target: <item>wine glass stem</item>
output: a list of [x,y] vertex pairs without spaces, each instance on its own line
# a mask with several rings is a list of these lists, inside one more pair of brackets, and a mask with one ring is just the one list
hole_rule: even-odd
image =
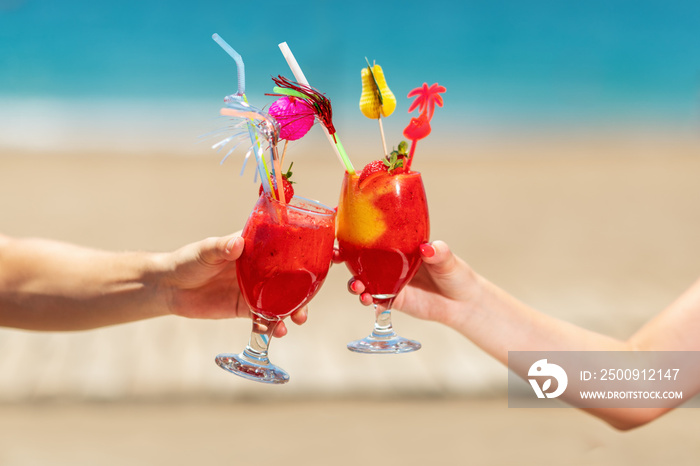
[[258,316],[253,316],[252,329],[248,344],[243,352],[243,355],[254,362],[260,364],[269,364],[268,351],[274,330],[280,321],[269,321]]
[[380,311],[375,303],[376,318],[373,331],[371,336],[378,338],[384,338],[391,337],[396,334],[394,333],[391,318],[391,307]]

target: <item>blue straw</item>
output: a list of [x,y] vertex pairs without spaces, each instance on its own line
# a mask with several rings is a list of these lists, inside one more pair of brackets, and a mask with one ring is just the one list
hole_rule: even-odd
[[245,70],[243,61],[241,55],[236,52],[233,48],[216,33],[212,35],[213,40],[217,42],[222,48],[226,52],[233,58],[237,66],[238,86],[238,90],[237,94],[241,96],[245,95]]
[[[213,40],[219,44],[225,52],[234,59],[237,67],[238,91],[236,95],[227,97],[225,100],[228,106],[232,108],[241,107],[243,103],[247,106],[245,95],[245,70],[242,57],[222,38],[216,32],[212,36]],[[253,147],[253,152],[255,156],[257,168],[262,182],[263,188],[266,193],[272,193],[272,189],[263,165],[261,149],[259,140],[256,134],[251,121],[247,122],[248,131]],[[235,97],[230,100],[229,97]]]
[[253,144],[253,151],[256,159],[256,163],[258,170],[258,172],[261,178],[263,189],[266,193],[271,194],[272,190],[266,173],[264,167],[262,159],[262,151],[259,143],[255,135],[252,123],[248,122],[248,128],[250,137]]

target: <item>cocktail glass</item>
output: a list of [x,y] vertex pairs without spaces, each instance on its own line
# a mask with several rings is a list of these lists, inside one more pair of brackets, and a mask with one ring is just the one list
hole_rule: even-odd
[[375,305],[375,322],[373,332],[367,337],[350,343],[346,346],[352,351],[363,353],[402,353],[418,350],[421,346],[419,342],[401,337],[393,329],[391,318],[391,306],[397,294],[413,277],[421,264],[420,246],[429,239],[429,219],[425,191],[420,173],[414,172],[392,174],[382,170],[361,181],[357,175],[345,174],[338,210],[337,235],[340,256],[354,277],[364,283],[366,291],[372,295]]
[[258,200],[242,232],[245,243],[244,251],[236,263],[238,283],[242,294],[252,313],[252,332],[246,348],[240,354],[218,354],[215,362],[224,369],[242,377],[259,382],[277,384],[286,383],[290,378],[286,372],[269,361],[268,350],[274,329],[280,321],[309,302],[319,290],[328,272],[332,259],[335,228],[335,211],[315,201],[294,196],[286,205],[263,194]]

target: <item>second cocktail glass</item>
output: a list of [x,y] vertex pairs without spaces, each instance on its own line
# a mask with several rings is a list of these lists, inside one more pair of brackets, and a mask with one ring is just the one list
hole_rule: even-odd
[[348,343],[348,350],[363,353],[403,353],[420,349],[421,343],[398,336],[393,329],[391,318],[391,307],[395,297],[413,277],[421,264],[420,245],[428,241],[429,235],[428,207],[421,176],[419,172],[390,173],[382,171],[363,179],[354,174],[345,174],[339,203],[337,237],[340,256],[354,277],[363,282],[366,290],[374,299],[376,316],[374,329],[368,337]]
[[251,310],[253,322],[250,340],[244,351],[239,354],[221,354],[216,357],[217,365],[244,378],[261,382],[278,384],[287,382],[290,378],[285,371],[269,362],[268,347],[275,327],[283,319],[309,302],[319,290],[328,272],[332,260],[335,224],[335,211],[315,201],[294,197],[287,205],[263,194],[258,200],[242,232],[245,243],[244,251],[236,263],[238,283],[243,297]]

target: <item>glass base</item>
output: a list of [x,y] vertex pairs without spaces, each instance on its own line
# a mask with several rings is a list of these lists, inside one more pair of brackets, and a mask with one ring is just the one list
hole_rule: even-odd
[[268,358],[261,359],[254,357],[252,358],[247,356],[245,352],[238,354],[219,354],[215,360],[220,367],[230,372],[246,379],[269,384],[283,384],[289,382],[289,376],[285,371],[269,362]]
[[[421,344],[416,341],[407,339],[398,335],[393,329],[391,321],[391,306],[396,295],[394,294],[373,294],[372,296],[375,302],[374,306],[376,314],[375,319],[374,329],[368,337],[347,344],[347,348],[351,351],[360,353],[371,354],[389,354],[406,353],[416,351],[421,348]],[[378,304],[386,305],[386,309],[380,310]]]
[[372,354],[393,354],[413,352],[418,350],[422,347],[419,342],[401,337],[394,333],[387,336],[378,336],[373,333],[369,336],[363,339],[357,340],[347,344],[347,348],[351,351],[359,353]]

